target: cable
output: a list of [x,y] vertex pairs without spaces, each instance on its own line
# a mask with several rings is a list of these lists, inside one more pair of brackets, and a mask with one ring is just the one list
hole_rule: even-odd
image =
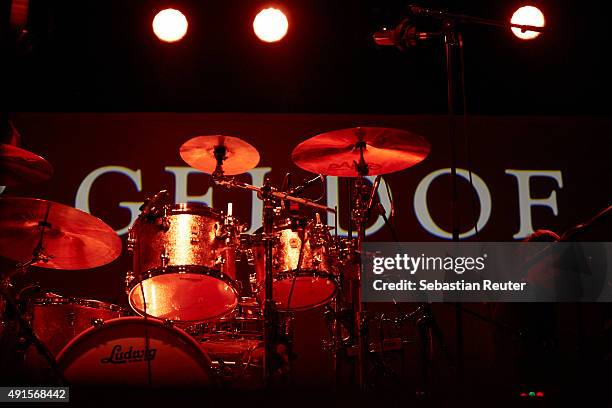
[[148,322],[147,303],[144,288],[144,282],[141,280],[140,284],[141,294],[143,301],[143,308],[145,331],[145,353],[144,357],[146,362],[147,368],[147,382],[149,386],[152,386],[152,373],[151,360],[148,356],[150,355],[150,342],[148,330]]
[[388,218],[390,219],[394,218],[395,212],[395,210],[394,199],[390,189],[389,185],[383,177],[383,181],[385,181],[385,187],[387,194],[391,207],[391,209],[390,214]]

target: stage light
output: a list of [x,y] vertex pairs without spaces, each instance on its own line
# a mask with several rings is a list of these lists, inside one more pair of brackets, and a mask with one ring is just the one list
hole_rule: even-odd
[[[543,13],[537,8],[533,6],[524,6],[515,11],[511,19],[511,24],[528,25],[539,27],[544,27],[545,23],[545,19]],[[533,31],[524,31],[519,28],[514,27],[510,30],[519,38],[525,40],[529,40],[537,38],[542,33]]]
[[186,17],[178,10],[169,8],[161,11],[154,17],[152,25],[154,32],[159,39],[166,42],[175,42],[183,38],[187,32],[188,24]]
[[253,28],[255,33],[260,40],[270,43],[280,41],[286,34],[288,30],[288,21],[286,16],[281,10],[274,8],[267,8],[258,13],[253,22]]

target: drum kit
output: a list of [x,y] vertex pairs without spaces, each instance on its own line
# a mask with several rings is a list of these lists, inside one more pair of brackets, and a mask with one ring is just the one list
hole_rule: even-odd
[[[318,176],[295,188],[275,188],[268,179],[259,187],[232,178],[257,166],[260,157],[255,147],[236,137],[221,135],[197,136],[180,147],[180,156],[191,166],[211,176],[215,184],[225,189],[254,191],[263,203],[262,228],[251,235],[234,215],[232,202],[224,212],[198,203],[170,203],[165,189],[145,201],[128,233],[127,246],[133,266],[124,280],[129,309],[95,300],[64,297],[51,292],[29,298],[15,281],[33,267],[51,271],[92,269],[107,264],[121,256],[122,242],[113,229],[96,217],[65,205],[40,199],[0,197],[0,256],[18,263],[2,275],[2,328],[15,327],[27,346],[22,348],[24,359],[49,365],[60,381],[77,384],[234,386],[240,388],[266,387],[288,372],[294,312],[324,306],[330,311],[349,310],[351,323],[345,326],[352,334],[357,381],[363,383],[365,361],[370,348],[366,334],[367,316],[361,303],[359,284],[360,250],[372,211],[385,211],[373,202],[382,175],[404,170],[422,161],[429,154],[430,144],[422,137],[411,132],[389,128],[359,127],[322,133],[299,144],[290,156],[297,166]],[[350,199],[351,221],[348,237],[340,237],[321,221],[321,212],[336,214],[336,208],[329,208],[300,195],[309,185],[324,181],[325,176],[348,177],[352,182]],[[14,146],[3,145],[0,151],[0,184],[9,186],[43,181],[52,175],[52,167],[44,158]],[[246,285],[237,278],[237,263],[246,258],[250,269]],[[332,320],[334,333],[340,333],[341,322],[335,316]],[[299,215],[302,207],[313,210],[314,216]],[[335,339],[333,348],[345,347],[345,340]],[[366,176],[377,176],[373,183],[366,182]]]

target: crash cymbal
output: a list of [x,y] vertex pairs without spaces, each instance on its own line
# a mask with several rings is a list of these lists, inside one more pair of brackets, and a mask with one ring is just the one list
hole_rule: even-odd
[[360,153],[359,142],[363,142],[363,157],[368,169],[368,175],[380,175],[396,172],[411,167],[423,160],[428,154],[430,150],[430,145],[423,137],[408,131],[388,128],[368,127],[358,127],[333,131],[317,135],[299,144],[292,152],[292,159],[295,164],[303,169],[311,172],[330,176],[353,177],[359,176],[356,164],[360,162]]
[[26,262],[32,259],[33,252],[40,241],[42,232],[42,255],[49,257],[48,262],[38,261],[32,265],[45,268],[70,270],[94,268],[111,262],[120,255],[122,247],[121,240],[112,228],[99,219],[87,213],[59,203],[32,198],[2,197],[0,201],[0,255],[18,262]]
[[215,157],[215,148],[219,146],[224,146],[226,150],[223,162],[223,171],[225,175],[234,175],[243,173],[256,167],[260,159],[259,153],[252,145],[236,137],[220,135],[209,135],[207,136],[198,136],[189,140],[182,145],[180,149],[180,154],[183,160],[189,165],[206,173],[211,174],[215,171],[217,165],[217,161]]
[[49,179],[53,173],[53,169],[50,163],[41,157],[24,149],[12,145],[4,144],[0,144],[0,185],[9,186],[38,183]]

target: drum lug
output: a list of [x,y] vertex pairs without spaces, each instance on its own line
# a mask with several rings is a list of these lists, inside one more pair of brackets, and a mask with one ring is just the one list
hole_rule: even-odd
[[136,242],[136,241],[134,238],[130,237],[128,237],[126,243],[127,251],[129,252],[133,252],[135,248]]
[[257,283],[257,276],[256,272],[251,272],[253,273],[249,273],[249,283],[252,285],[256,285]]
[[71,328],[75,326],[76,318],[76,313],[74,312],[68,312],[66,315],[66,317],[68,324]]
[[133,271],[127,271],[125,278],[125,286],[126,294],[129,294],[129,292],[131,288],[131,284],[135,278]]
[[135,248],[136,242],[135,231],[134,233],[133,227],[134,226],[130,227],[128,231],[128,235],[126,243],[128,253],[129,252],[133,252]]
[[166,232],[170,229],[170,222],[168,218],[164,215],[156,220],[156,223],[160,229]]
[[190,240],[191,244],[197,244],[199,241],[199,230],[197,226],[195,225],[194,224],[191,228],[191,236]]
[[170,327],[168,328],[174,327],[174,321],[170,319],[164,319],[163,323],[165,327]]
[[91,321],[91,325],[94,327],[98,328],[104,325],[105,322],[104,319],[100,318],[93,318]]
[[244,251],[246,255],[248,265],[251,266],[255,266],[255,258],[254,253],[252,249],[246,249],[248,250]]
[[168,256],[166,251],[165,248],[164,249],[160,255],[160,259],[162,268],[164,268],[168,265],[169,261],[169,256]]

